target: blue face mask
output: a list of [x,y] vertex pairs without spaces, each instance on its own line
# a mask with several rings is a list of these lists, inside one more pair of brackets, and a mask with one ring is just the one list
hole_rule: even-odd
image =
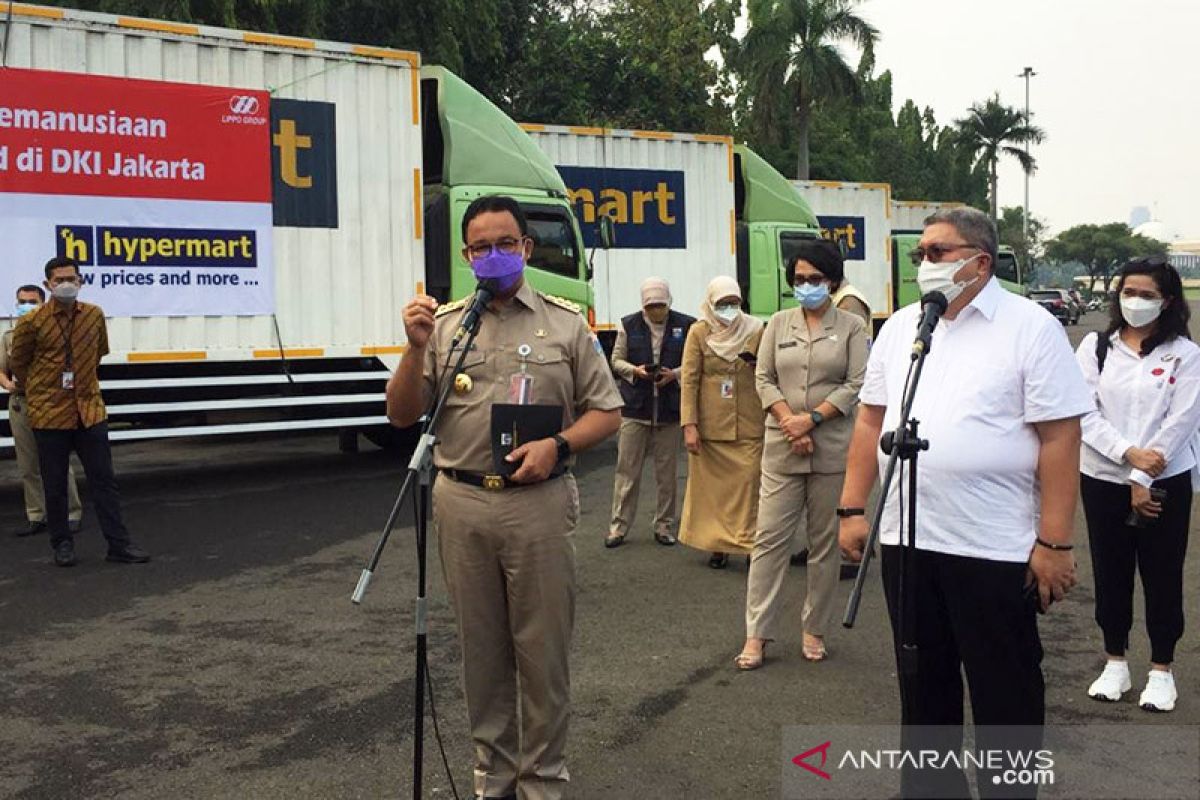
[[19,318],[29,313],[37,308],[37,304],[28,302],[24,302],[16,304],[16,316]]
[[803,307],[810,310],[818,308],[826,302],[830,296],[829,287],[825,283],[815,286],[805,283],[800,283],[794,286],[794,297]]

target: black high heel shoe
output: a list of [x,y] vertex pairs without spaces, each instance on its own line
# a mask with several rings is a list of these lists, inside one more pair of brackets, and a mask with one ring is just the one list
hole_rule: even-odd
[[724,553],[713,553],[709,559],[708,564],[711,569],[723,569],[727,567],[728,561],[728,554]]

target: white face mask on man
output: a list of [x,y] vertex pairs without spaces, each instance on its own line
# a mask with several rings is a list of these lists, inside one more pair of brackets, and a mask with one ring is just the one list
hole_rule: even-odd
[[931,262],[926,258],[918,268],[917,280],[922,296],[931,292],[940,292],[946,297],[947,303],[951,303],[969,287],[980,279],[980,274],[964,282],[955,282],[954,277],[961,268],[971,261],[979,257],[983,252],[970,257],[949,262]]

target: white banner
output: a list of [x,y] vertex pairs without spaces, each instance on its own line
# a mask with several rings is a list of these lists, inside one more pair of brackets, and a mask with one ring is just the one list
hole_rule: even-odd
[[43,284],[45,262],[59,253],[79,261],[84,282],[80,298],[100,306],[108,317],[258,315],[275,311],[271,246],[272,204],[253,203],[8,194],[0,192],[0,218],[3,222],[5,256],[0,260],[0,289],[10,301],[21,284]]

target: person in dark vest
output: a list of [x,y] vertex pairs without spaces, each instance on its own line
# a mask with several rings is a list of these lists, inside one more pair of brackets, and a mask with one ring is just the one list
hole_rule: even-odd
[[657,502],[653,524],[653,536],[660,545],[670,546],[676,543],[674,532],[677,502],[677,462],[682,439],[679,380],[684,344],[694,318],[670,308],[671,298],[668,282],[659,278],[647,278],[641,286],[642,311],[624,317],[614,347],[611,364],[624,402],[619,438],[611,521],[604,545],[610,548],[622,545],[636,515],[643,464],[648,451],[653,453],[657,490]]

